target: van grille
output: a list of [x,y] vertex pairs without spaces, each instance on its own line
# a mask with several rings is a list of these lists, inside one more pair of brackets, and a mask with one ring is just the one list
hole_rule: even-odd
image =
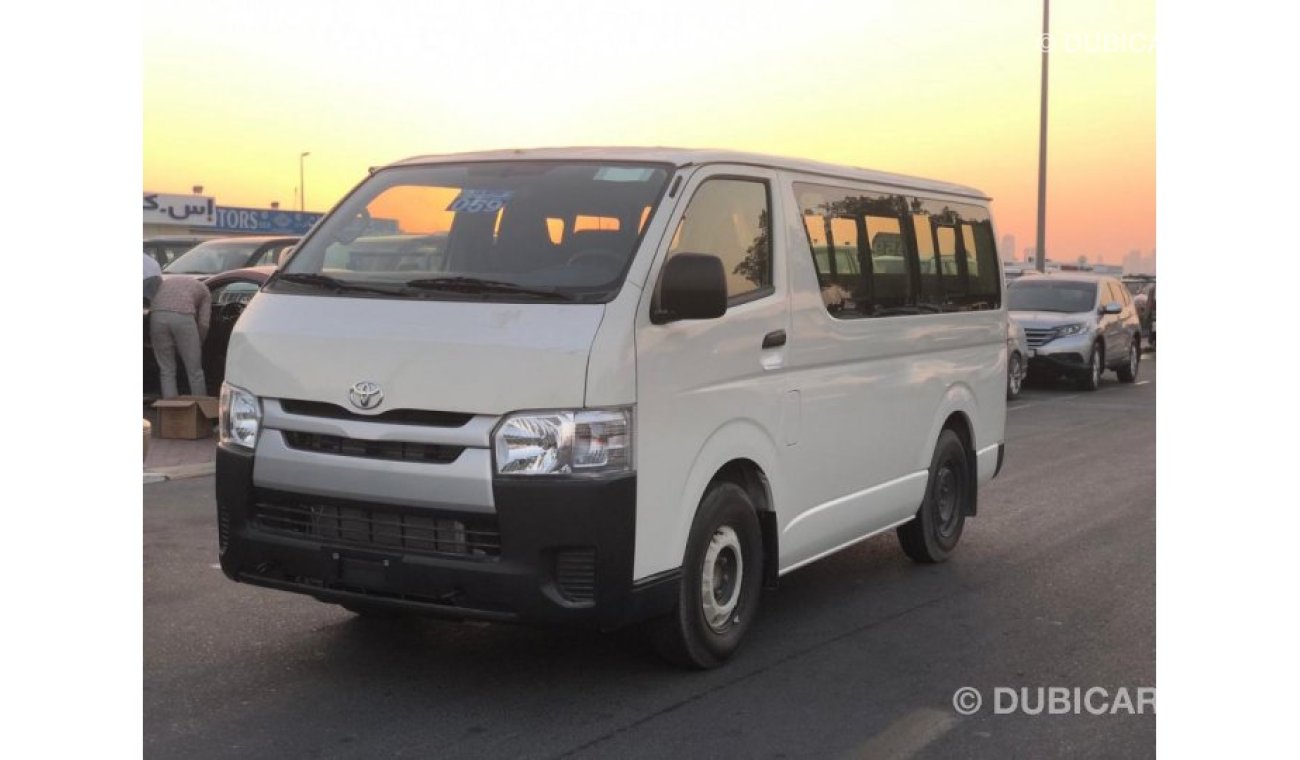
[[419,508],[407,509],[358,503],[315,503],[308,497],[262,492],[253,509],[253,524],[264,532],[316,539],[322,542],[383,550],[400,550],[413,553],[496,559],[500,556],[500,535],[495,517],[466,515]]
[[447,464],[455,461],[466,447],[398,441],[379,441],[349,438],[340,436],[294,431],[280,431],[288,448],[318,453],[397,461]]
[[412,409],[395,409],[376,414],[357,414],[335,404],[313,401],[286,399],[281,399],[280,404],[283,411],[288,414],[335,419],[417,425],[431,427],[462,427],[474,418],[474,414]]
[[219,549],[219,556],[223,556],[228,546],[230,521],[228,510],[222,504],[221,500],[217,501],[217,514]]
[[555,556],[555,581],[560,594],[570,601],[580,603],[589,603],[594,601],[596,584],[596,552],[594,547],[575,549],[566,549],[558,551]]

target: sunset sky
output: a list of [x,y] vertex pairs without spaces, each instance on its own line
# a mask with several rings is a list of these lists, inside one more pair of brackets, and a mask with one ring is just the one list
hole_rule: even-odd
[[[1041,1],[1018,0],[978,3],[960,0],[823,2],[560,2],[240,2],[166,3],[148,0],[144,4],[144,190],[182,193],[199,183],[223,205],[295,207],[300,152],[311,151],[305,165],[307,210],[326,210],[372,167],[412,155],[495,148],[567,145],[660,145],[726,148],[796,156],[974,184],[992,196],[998,235],[1014,234],[1018,251],[1033,245],[1035,228]],[[1129,250],[1155,248],[1155,0],[1058,0],[1053,2],[1047,251],[1058,262],[1084,255],[1117,264]]]

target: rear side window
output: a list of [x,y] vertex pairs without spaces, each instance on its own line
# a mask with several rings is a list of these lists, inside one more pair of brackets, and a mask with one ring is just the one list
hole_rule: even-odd
[[770,219],[767,184],[761,180],[717,178],[707,180],[698,188],[676,230],[668,252],[669,257],[681,252],[715,255],[722,260],[727,277],[728,300],[734,303],[761,297],[772,291],[772,275]]
[[875,317],[914,312],[915,290],[913,273],[915,257],[906,239],[906,205],[903,197],[869,193],[859,190],[801,183],[795,183],[795,189],[824,303],[829,313],[838,318]]
[[911,212],[909,220],[919,261],[920,283],[919,306],[926,311],[956,311],[1000,308],[1001,300],[1001,286],[995,240],[987,209],[971,204],[954,203],[914,197],[909,203]]
[[839,318],[874,317],[998,308],[1001,302],[1001,283],[992,227],[987,210],[979,206],[805,183],[794,183],[795,190],[827,311]]

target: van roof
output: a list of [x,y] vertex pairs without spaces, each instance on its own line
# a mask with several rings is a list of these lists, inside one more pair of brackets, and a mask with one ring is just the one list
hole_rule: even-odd
[[991,199],[984,192],[972,187],[905,175],[802,159],[738,151],[707,149],[691,149],[664,147],[555,147],[548,148],[514,149],[416,156],[395,162],[389,166],[475,161],[544,160],[630,161],[668,163],[680,168],[695,165],[723,163],[761,166],[912,189],[929,191],[984,200]]

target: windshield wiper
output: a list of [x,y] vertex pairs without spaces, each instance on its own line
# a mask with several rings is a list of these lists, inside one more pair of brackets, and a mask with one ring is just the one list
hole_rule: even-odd
[[568,301],[574,300],[572,295],[550,289],[532,288],[514,283],[461,276],[452,277],[415,279],[405,283],[405,287],[427,290],[437,290],[477,294],[495,293],[524,295]]
[[400,291],[388,288],[346,282],[327,275],[316,273],[279,273],[275,280],[298,284],[328,288],[336,292],[366,292],[387,295],[398,295]]

